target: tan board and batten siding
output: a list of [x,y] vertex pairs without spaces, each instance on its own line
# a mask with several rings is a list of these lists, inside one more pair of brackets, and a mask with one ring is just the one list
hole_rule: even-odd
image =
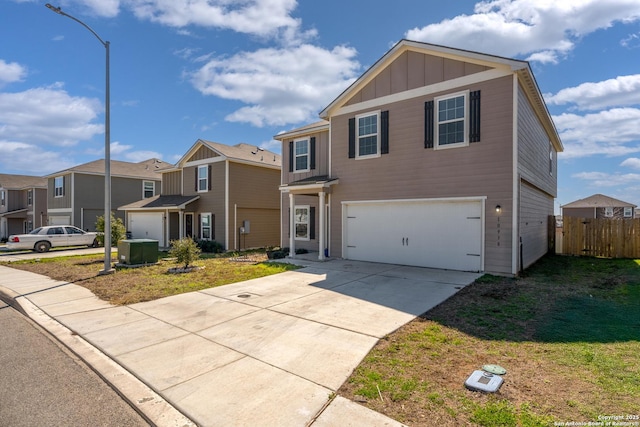
[[[247,164],[231,162],[229,166],[229,235],[234,237],[230,240],[230,246],[236,249],[241,249],[263,246],[277,246],[279,242],[279,220],[280,212],[278,187],[280,180],[280,170],[254,166]],[[250,227],[250,233],[238,237],[238,230],[245,220],[249,221]]]
[[[211,190],[201,193],[196,190],[196,183],[195,178],[198,166],[185,166],[183,169],[183,195],[202,195],[204,196],[188,206],[195,212],[194,221],[194,227],[199,228],[199,215],[203,213],[212,213],[213,228],[212,239],[224,244],[226,249],[225,236],[225,219],[224,215],[225,207],[225,193],[226,179],[225,162],[216,162],[210,164],[211,168],[211,173],[210,177],[211,185]],[[206,159],[207,157],[197,159],[200,160]]]

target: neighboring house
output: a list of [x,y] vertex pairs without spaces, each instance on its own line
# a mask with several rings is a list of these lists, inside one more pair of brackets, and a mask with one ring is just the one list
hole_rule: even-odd
[[47,180],[41,177],[22,175],[0,174],[0,239],[4,239],[13,234],[27,233],[40,226],[46,225],[47,211]]
[[[101,159],[48,175],[48,225],[74,225],[84,230],[95,231],[96,218],[105,214],[105,159]],[[112,211],[124,220],[124,215],[116,213],[116,207],[144,198],[150,198],[161,193],[161,176],[159,171],[172,165],[157,159],[151,159],[137,163],[112,160],[110,164],[111,182],[111,203]]]
[[151,238],[159,241],[161,247],[169,247],[170,241],[188,236],[196,239],[213,240],[223,245],[225,251],[277,245],[279,241],[280,211],[278,185],[280,181],[281,156],[254,146],[243,143],[233,146],[198,139],[173,168],[162,171],[162,193],[158,196],[122,206],[118,209],[126,212],[126,224],[133,238]]
[[562,213],[563,217],[596,218],[606,218],[631,219],[635,218],[637,206],[611,197],[600,194],[596,194],[589,197],[572,202],[562,206]]
[[319,114],[323,121],[274,136],[283,143],[282,199],[282,245],[290,247],[292,257],[298,248],[318,251],[319,260],[328,255],[348,259],[515,275],[548,251],[548,221],[553,212],[557,188],[557,154],[563,147],[528,62],[429,44],[402,40],[397,44]]

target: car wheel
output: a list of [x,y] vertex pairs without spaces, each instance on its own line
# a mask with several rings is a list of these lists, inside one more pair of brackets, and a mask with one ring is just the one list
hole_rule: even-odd
[[94,239],[91,245],[89,245],[90,247],[95,248],[99,246],[97,239]]
[[45,241],[40,241],[42,242],[38,242],[35,246],[35,250],[40,253],[46,252],[50,250],[51,245],[49,242]]

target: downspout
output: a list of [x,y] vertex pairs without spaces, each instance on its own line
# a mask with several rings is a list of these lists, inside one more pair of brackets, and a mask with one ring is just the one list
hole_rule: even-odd
[[225,247],[228,251],[229,247],[229,216],[229,160],[225,158]]

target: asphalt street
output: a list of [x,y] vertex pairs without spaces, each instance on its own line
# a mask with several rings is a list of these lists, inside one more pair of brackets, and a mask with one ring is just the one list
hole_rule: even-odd
[[78,358],[63,347],[32,321],[0,301],[0,425],[16,427],[37,426],[118,426],[127,427],[150,425],[110,387]]

